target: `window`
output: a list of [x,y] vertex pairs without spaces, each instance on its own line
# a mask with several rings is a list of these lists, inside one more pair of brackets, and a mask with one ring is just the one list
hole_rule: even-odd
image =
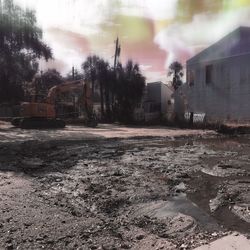
[[188,83],[189,86],[193,86],[194,84],[194,71],[192,70],[188,70],[187,78],[189,79],[187,79]]
[[213,65],[207,65],[205,69],[205,80],[206,84],[208,84],[212,83],[213,68]]

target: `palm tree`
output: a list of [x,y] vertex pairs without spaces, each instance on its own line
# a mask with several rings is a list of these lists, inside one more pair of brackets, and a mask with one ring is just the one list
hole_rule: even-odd
[[103,118],[105,113],[104,106],[104,93],[107,92],[107,85],[109,74],[109,64],[103,59],[95,55],[93,56],[89,56],[86,61],[82,64],[82,68],[84,72],[84,79],[88,81],[91,81],[92,85],[92,98],[94,98],[95,92],[95,88],[99,86],[100,92],[101,113],[101,118]]
[[121,121],[126,122],[131,122],[133,119],[133,112],[136,105],[142,98],[143,92],[145,85],[145,77],[140,73],[139,65],[131,60],[129,60],[124,68],[120,64],[117,68],[118,77],[116,89],[116,97],[117,107],[119,117],[118,117]]
[[82,65],[82,68],[84,72],[84,79],[88,81],[91,81],[92,87],[92,96],[94,96],[95,82],[97,79],[97,62],[101,59],[98,56],[94,55],[92,56],[88,56],[86,60]]
[[182,84],[183,71],[183,67],[182,64],[177,61],[173,62],[169,67],[169,71],[168,74],[169,76],[173,76],[172,83],[172,85],[176,91]]

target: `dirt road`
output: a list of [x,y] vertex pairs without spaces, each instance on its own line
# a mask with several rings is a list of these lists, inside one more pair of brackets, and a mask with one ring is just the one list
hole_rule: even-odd
[[250,179],[249,175],[250,161],[249,151],[250,143],[248,137],[221,137],[213,132],[205,131],[166,129],[161,127],[147,128],[130,128],[107,125],[94,129],[69,126],[66,130],[42,131],[14,129],[4,123],[0,127],[0,241],[0,249],[192,249],[234,231],[238,231],[249,237],[250,208]]

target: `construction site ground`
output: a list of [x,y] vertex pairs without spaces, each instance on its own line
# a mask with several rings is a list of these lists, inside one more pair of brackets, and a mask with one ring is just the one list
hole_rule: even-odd
[[10,123],[0,122],[0,249],[143,249],[147,250],[166,249],[208,249],[199,247],[220,238],[233,237],[245,243],[244,248],[249,250],[250,222],[250,139],[249,135],[233,136],[222,136],[213,131],[178,129],[162,127],[129,127],[114,125],[100,125],[96,128],[88,128],[80,126],[69,126],[60,130],[24,130],[11,127]]

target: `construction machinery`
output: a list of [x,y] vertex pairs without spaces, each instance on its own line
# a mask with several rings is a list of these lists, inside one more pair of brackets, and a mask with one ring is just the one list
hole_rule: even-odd
[[90,85],[86,82],[82,80],[78,80],[60,84],[53,87],[49,90],[45,101],[41,102],[37,100],[37,96],[33,96],[31,102],[25,102],[21,104],[20,117],[17,117],[12,120],[12,125],[22,128],[65,128],[65,122],[63,119],[57,118],[56,111],[56,103],[59,95],[69,92],[74,91],[82,91],[81,105],[84,111],[85,117],[85,125],[94,127],[97,126],[96,119],[93,112],[93,104],[91,98],[91,92]]

